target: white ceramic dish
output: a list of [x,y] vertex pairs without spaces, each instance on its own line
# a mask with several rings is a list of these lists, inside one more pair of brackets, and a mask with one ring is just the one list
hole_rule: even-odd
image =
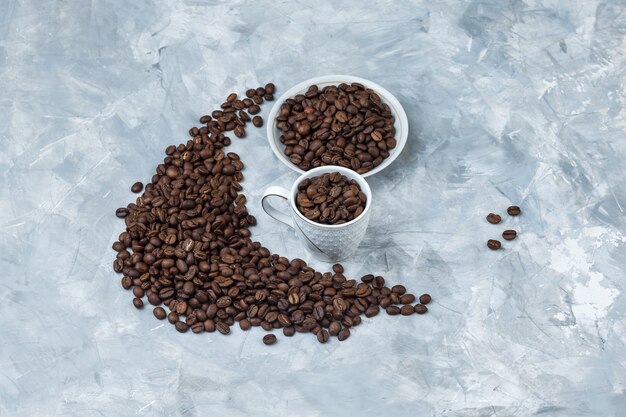
[[305,93],[309,86],[315,84],[322,88],[329,85],[338,85],[342,83],[359,83],[377,92],[381,98],[383,102],[389,106],[394,116],[394,126],[396,130],[396,147],[389,152],[390,154],[380,165],[363,175],[364,178],[375,174],[381,171],[391,164],[399,155],[406,144],[408,136],[408,122],[406,114],[403,108],[397,99],[388,91],[381,86],[371,81],[358,77],[343,75],[329,75],[312,78],[304,81],[289,89],[277,99],[268,117],[267,130],[267,134],[270,145],[274,153],[284,165],[299,173],[304,173],[304,171],[292,163],[283,153],[284,146],[280,141],[280,131],[276,126],[276,118],[281,105],[284,101],[297,95]]

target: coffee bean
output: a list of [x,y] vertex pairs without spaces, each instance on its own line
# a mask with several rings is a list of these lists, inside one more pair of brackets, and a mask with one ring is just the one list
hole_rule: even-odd
[[375,305],[372,305],[365,310],[365,314],[368,318],[376,316],[379,312],[379,307]]
[[428,294],[422,294],[419,298],[420,303],[425,305],[430,303],[432,299],[430,295]]
[[412,315],[414,312],[414,307],[411,305],[407,304],[407,305],[402,306],[400,310],[400,313],[404,316]]
[[276,336],[273,334],[268,334],[263,337],[263,343],[266,345],[273,345],[277,340]]
[[517,235],[517,232],[514,230],[505,230],[502,234],[502,235],[504,239],[509,241],[515,239]]
[[157,307],[153,309],[153,313],[155,317],[159,320],[162,320],[166,318],[166,314],[165,310],[161,307]]
[[393,293],[400,295],[402,295],[406,292],[406,288],[402,285],[394,285],[391,289]]
[[260,111],[260,107],[257,105],[253,105],[248,108],[248,113],[252,114],[250,115],[255,115],[259,113]]
[[253,98],[251,97],[255,96],[255,90],[253,89],[248,89],[246,92],[246,96],[249,98]]
[[241,329],[241,330],[246,331],[250,329],[252,327],[250,321],[246,319],[244,319],[239,322],[239,325]]
[[125,218],[129,213],[128,209],[127,208],[121,207],[116,210],[116,216],[119,218]]
[[252,122],[255,127],[259,128],[263,126],[263,120],[261,116],[255,116],[252,118]]
[[337,336],[339,341],[343,341],[347,339],[350,335],[350,332],[349,328],[345,327],[339,332]]
[[332,266],[332,270],[336,273],[339,274],[343,274],[344,270],[343,266],[340,264],[335,264]]
[[497,214],[491,213],[489,213],[486,218],[489,223],[493,224],[497,224],[501,222],[501,216]]
[[[283,151],[293,164],[305,171],[323,165],[337,165],[351,168],[360,173],[367,173],[389,156],[389,150],[396,146],[394,117],[388,105],[382,102],[378,94],[358,83],[325,86],[321,89],[316,85],[310,86],[304,94],[287,100],[281,106],[277,119],[277,127],[282,131],[281,140],[285,146]],[[303,144],[310,146],[306,158],[295,149]],[[376,156],[372,156],[366,149],[373,149]]]
[[169,323],[170,322],[171,324],[175,324],[179,321],[179,317],[177,313],[172,311],[172,312],[169,313],[167,317]]
[[412,294],[405,294],[401,296],[399,301],[400,301],[401,304],[410,304],[414,302],[415,300],[415,296]]
[[418,314],[425,314],[428,310],[428,309],[425,305],[421,304],[416,304],[414,307],[415,312]]
[[391,305],[392,306],[387,307],[386,310],[387,314],[392,315],[397,315],[401,313],[401,309],[399,307]]
[[133,305],[138,309],[139,309],[143,308],[144,304],[141,298],[135,297],[133,300]]
[[138,193],[142,191],[143,187],[143,183],[141,182],[135,182],[131,187],[131,191],[134,193]]
[[216,323],[216,328],[220,333],[225,335],[230,333],[230,329],[229,325],[224,322],[221,321]]
[[329,333],[327,330],[323,329],[317,333],[317,339],[319,343],[326,343],[329,339]]
[[334,336],[338,335],[341,330],[341,325],[339,322],[335,321],[333,321],[333,323],[332,321],[328,327],[329,333],[329,334]]
[[292,326],[288,326],[283,328],[283,333],[286,337],[290,337],[294,335],[295,333],[295,328]]
[[130,277],[126,276],[124,276],[121,281],[121,284],[123,288],[127,290],[131,288],[132,284],[132,280]]
[[178,332],[183,333],[187,332],[189,328],[188,324],[182,321],[179,321],[175,323],[175,327]]
[[487,243],[488,248],[492,250],[497,250],[501,248],[501,242],[497,240],[490,239]]
[[210,332],[211,333],[215,331],[216,329],[216,325],[213,319],[208,319],[204,321],[204,328],[206,332]]
[[269,83],[265,85],[265,93],[268,94],[274,94],[275,92],[275,86],[273,83]]
[[511,206],[507,208],[507,213],[511,216],[517,216],[521,214],[521,210],[520,207],[516,206]]

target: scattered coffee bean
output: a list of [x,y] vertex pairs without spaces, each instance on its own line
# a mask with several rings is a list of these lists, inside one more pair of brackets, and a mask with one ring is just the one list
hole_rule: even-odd
[[[116,210],[116,215],[124,220],[126,229],[111,246],[117,255],[112,268],[123,275],[121,286],[133,292],[133,304],[140,309],[144,306],[143,296],[154,306],[153,313],[158,320],[167,319],[179,332],[210,333],[217,331],[226,335],[236,322],[243,331],[259,326],[267,331],[282,328],[286,337],[296,333],[312,333],[324,344],[332,335],[343,341],[350,336],[350,328],[360,325],[362,315],[373,317],[383,308],[392,314],[401,314],[401,309],[391,304],[415,301],[403,286],[386,287],[383,276],[364,275],[360,283],[345,276],[341,264],[333,265],[333,271],[321,274],[299,259],[290,260],[275,254],[251,239],[249,227],[256,224],[256,218],[248,212],[241,185],[243,164],[238,154],[224,150],[232,142],[224,133],[231,130],[237,137],[244,137],[246,125],[251,119],[245,109],[251,114],[260,112],[260,104],[273,98],[275,86],[268,84],[263,88],[248,90],[243,101],[232,93],[219,109],[201,117],[202,126],[189,129],[190,138],[185,144],[167,146],[166,156],[149,183],[137,191],[141,193],[136,201]],[[332,225],[358,217],[365,207],[366,197],[359,188],[339,175],[315,185],[312,180],[301,189],[303,208],[316,209],[321,213],[307,213],[312,218],[324,218]],[[344,125],[346,135],[354,128],[363,168],[369,162],[361,151],[369,152],[368,140],[383,144],[387,132],[372,93],[359,92],[359,88],[349,86],[339,101],[323,104],[318,94],[319,106],[336,107],[331,117],[348,120]],[[320,143],[341,147],[349,154],[352,135],[344,136],[345,143],[336,135],[329,139],[319,139]],[[320,130],[313,118],[293,126],[303,134]],[[342,100],[351,94],[357,100],[346,104]],[[363,113],[362,105],[374,106]],[[384,147],[377,146],[381,156]],[[354,116],[341,115],[340,111]]]
[[252,122],[255,127],[259,128],[263,126],[263,120],[261,116],[255,116],[252,118]]
[[497,224],[501,222],[501,216],[497,214],[491,213],[489,213],[486,218],[489,223],[493,224]]
[[397,315],[401,313],[401,308],[393,305],[390,306],[389,305],[386,309],[387,314],[392,315]]
[[306,179],[298,184],[298,192],[296,196],[296,205],[301,213],[308,219],[323,224],[339,224],[346,223],[356,218],[364,211],[366,204],[366,197],[355,180],[348,180],[347,177],[338,172],[333,172]]
[[509,241],[515,239],[517,235],[517,232],[514,230],[505,230],[502,234],[502,235],[504,239]]
[[142,191],[143,187],[143,183],[141,182],[135,182],[131,187],[131,191],[134,193],[138,193]]
[[430,303],[432,299],[430,295],[428,294],[422,294],[419,298],[420,303],[425,305]]
[[159,320],[162,320],[166,318],[166,314],[165,310],[161,307],[157,307],[153,309],[153,313],[155,317]]
[[273,334],[268,334],[263,337],[263,343],[266,345],[272,345],[277,342],[277,337]]
[[414,307],[411,305],[407,305],[409,304],[402,306],[400,310],[400,313],[404,316],[412,315],[414,312]]
[[428,310],[428,309],[425,305],[421,304],[416,304],[414,307],[415,312],[418,314],[425,314]]
[[399,300],[401,304],[410,304],[414,302],[415,300],[415,296],[412,294],[405,294],[401,296],[400,295],[400,300]]
[[278,128],[282,133],[280,140],[285,146],[283,151],[293,164],[306,171],[312,168],[324,165],[338,165],[350,168],[362,174],[373,169],[389,156],[389,151],[396,146],[394,119],[390,107],[381,101],[380,97],[376,92],[357,83],[326,86],[320,90],[317,85],[310,86],[305,93],[286,100],[282,105],[276,119]]
[[492,250],[497,250],[501,248],[501,242],[497,240],[490,239],[487,243],[487,247]]
[[511,206],[507,208],[507,213],[511,216],[517,216],[521,214],[521,210],[520,207],[516,206]]

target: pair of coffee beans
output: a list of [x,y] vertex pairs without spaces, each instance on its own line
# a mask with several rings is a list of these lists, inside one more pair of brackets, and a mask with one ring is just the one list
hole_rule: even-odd
[[[487,221],[492,224],[499,224],[503,218],[499,214],[489,213],[486,217]],[[501,248],[502,244],[499,240],[493,239],[489,239],[487,242],[487,247],[492,250],[497,250]],[[504,239],[509,241],[515,239],[517,236],[517,232],[511,229],[503,231],[502,236]],[[517,216],[521,214],[521,209],[517,206],[511,206],[507,208],[507,213],[511,216]]]
[[343,83],[337,86],[326,86],[321,89],[316,85],[311,85],[304,94],[299,94],[283,103],[277,117],[277,126],[281,131],[280,141],[285,145],[283,152],[293,164],[304,170],[326,165],[336,165],[352,169],[361,174],[366,173],[380,165],[397,143],[395,136],[394,117],[389,106],[382,102],[378,93],[358,83],[347,84]]
[[298,191],[296,197],[296,205],[299,211],[308,219],[323,224],[332,224],[336,225],[346,223],[359,217],[366,207],[367,197],[355,180],[350,180],[339,172],[332,172],[305,179],[298,184]]
[[[186,143],[167,146],[163,159],[148,184],[134,183],[130,191],[140,193],[134,201],[116,210],[116,215],[124,221],[126,229],[111,246],[117,254],[113,266],[114,271],[122,274],[121,286],[132,293],[132,304],[139,309],[151,304],[155,319],[166,320],[179,332],[230,334],[236,323],[244,331],[259,327],[270,333],[280,329],[287,338],[299,333],[313,333],[320,343],[327,343],[332,336],[345,341],[364,317],[373,317],[383,308],[400,304],[410,305],[416,299],[401,286],[388,287],[383,276],[364,275],[359,282],[346,276],[341,265],[334,265],[331,272],[318,272],[301,259],[286,259],[251,239],[250,226],[256,225],[256,219],[246,208],[247,199],[242,190],[244,164],[238,154],[225,150],[232,140],[224,134],[230,131],[242,139],[249,124],[258,125],[250,115],[257,115],[264,100],[272,100],[275,87],[271,84],[248,90],[243,100],[233,93],[221,104],[220,109],[200,118],[202,126],[189,129],[190,138]],[[342,204],[349,213],[344,222],[368,202],[348,179],[330,175],[327,193],[319,188],[310,197],[314,199],[320,194],[331,198],[321,212],[330,207],[342,213]],[[416,313],[425,312],[426,297],[417,306],[411,306]],[[269,346],[277,341],[273,333],[264,337],[263,342]],[[331,190],[339,184],[341,193]]]

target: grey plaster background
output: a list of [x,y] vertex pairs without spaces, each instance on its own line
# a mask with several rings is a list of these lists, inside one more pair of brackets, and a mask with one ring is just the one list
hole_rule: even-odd
[[[622,416],[626,415],[626,297],[625,169],[626,147],[626,4],[622,1],[258,1],[1,0],[0,11],[0,416],[17,416]],[[260,343],[262,332],[235,332],[229,336],[180,334],[152,317],[150,310],[136,311],[111,268],[111,244],[124,225],[112,213],[133,198],[128,188],[137,179],[148,181],[166,145],[186,140],[186,129],[230,92],[273,80],[281,91],[308,77],[341,72],[373,79],[394,93],[405,107],[411,124],[410,142],[399,160],[370,182],[376,197],[371,227],[357,255],[345,265],[349,276],[376,272],[419,293],[429,291],[435,299],[427,316],[402,319],[382,315],[359,326],[347,342],[319,345],[310,335],[284,339],[269,349]],[[260,220],[252,235],[276,252],[292,257],[304,255],[293,236],[261,212],[258,196],[268,184],[288,185],[295,177],[272,156],[262,130],[249,131],[249,137],[233,146],[247,164],[245,187],[250,209]],[[495,227],[483,221],[489,211],[503,212],[511,202],[521,205],[525,214]],[[507,227],[517,228],[521,235],[499,252],[488,252],[484,243]]]

